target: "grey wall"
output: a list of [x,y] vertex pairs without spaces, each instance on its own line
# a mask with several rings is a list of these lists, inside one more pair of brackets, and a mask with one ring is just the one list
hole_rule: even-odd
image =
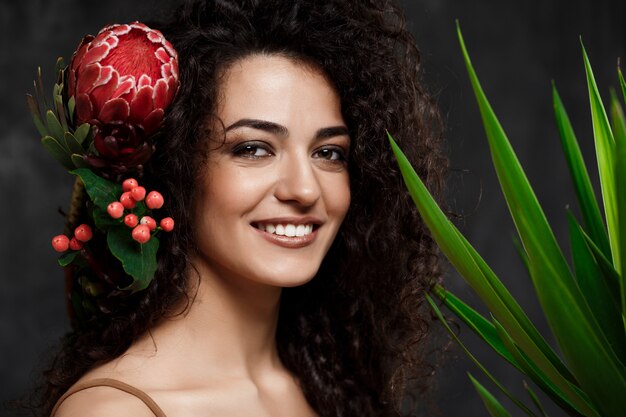
[[[425,77],[437,97],[448,125],[448,148],[453,170],[448,187],[452,209],[465,215],[460,227],[542,329],[546,329],[529,281],[517,259],[511,240],[513,230],[488,157],[488,149],[455,36],[454,19],[459,17],[472,59],[486,92],[523,163],[559,239],[565,243],[565,206],[576,204],[560,150],[550,104],[550,80],[554,79],[568,108],[590,167],[595,167],[585,83],[578,35],[582,35],[604,98],[610,86],[617,86],[615,66],[617,56],[626,57],[626,6],[622,0],[520,1],[404,0],[409,22],[422,51]],[[52,345],[68,329],[64,308],[62,275],[48,241],[62,229],[63,220],[56,210],[68,204],[72,179],[44,152],[24,106],[24,94],[30,90],[37,65],[41,65],[49,81],[56,56],[69,57],[83,34],[95,32],[106,23],[154,18],[173,1],[157,0],[91,2],[74,0],[22,1],[0,1],[0,275],[0,401],[18,396],[27,390]],[[478,372],[464,357],[463,352],[453,348],[442,368],[438,369],[436,402],[445,416],[480,416],[487,415],[465,376],[468,370],[478,376]],[[471,346],[484,351],[479,354],[515,392],[521,392],[521,377],[483,349],[467,330],[461,333]],[[447,286],[478,307],[478,300],[452,271],[447,278]]]

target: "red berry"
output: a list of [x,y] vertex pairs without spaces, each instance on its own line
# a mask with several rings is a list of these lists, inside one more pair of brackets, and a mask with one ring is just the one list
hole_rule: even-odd
[[129,178],[125,180],[124,180],[122,184],[123,191],[130,191],[134,188],[138,186],[138,181],[133,178]]
[[150,239],[150,230],[148,226],[143,224],[140,224],[133,229],[132,234],[132,238],[136,241],[142,244],[148,242]]
[[150,209],[158,209],[162,207],[164,203],[164,199],[163,197],[159,192],[155,191],[151,191],[147,196],[145,200],[146,206]]
[[138,223],[138,219],[136,215],[132,214],[129,214],[125,216],[124,221],[125,225],[129,227],[134,228]]
[[173,230],[174,226],[174,220],[170,217],[166,217],[160,221],[160,227],[166,232],[170,232]]
[[52,238],[52,245],[55,251],[60,252],[64,252],[68,250],[70,241],[68,237],[65,235],[58,235]]
[[125,209],[132,209],[136,206],[136,202],[133,198],[130,191],[127,191],[122,194],[119,201],[123,205]]
[[146,190],[144,187],[138,186],[137,186],[130,191],[132,198],[137,202],[143,200],[146,194]]
[[157,223],[156,225],[156,221],[151,217],[149,216],[145,216],[141,218],[140,223],[140,224],[148,226],[148,227],[151,231],[156,229]]
[[83,248],[84,243],[77,239],[78,238],[73,237],[70,241],[69,244],[69,248],[72,250],[79,250]]
[[86,224],[81,224],[75,229],[74,234],[75,238],[79,241],[84,242],[88,242],[93,236],[92,230],[90,226]]
[[124,210],[124,206],[119,202],[111,202],[107,207],[107,211],[110,216],[115,219],[122,217]]

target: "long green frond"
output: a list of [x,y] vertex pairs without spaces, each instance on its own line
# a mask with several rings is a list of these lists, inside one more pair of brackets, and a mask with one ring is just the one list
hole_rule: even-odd
[[510,415],[491,393],[475,379],[472,375],[468,373],[468,375],[471,381],[482,400],[489,413],[493,417],[511,417]]
[[571,247],[576,279],[591,311],[609,343],[610,347],[618,358],[626,358],[626,339],[621,321],[617,319],[621,314],[621,307],[617,297],[611,294],[611,288],[607,283],[614,277],[605,277],[603,270],[599,265],[588,244],[583,231],[570,212],[568,212],[568,221]]
[[396,157],[406,185],[424,221],[441,250],[461,275],[478,294],[489,309],[506,327],[516,342],[533,360],[542,370],[580,410],[588,409],[593,416],[587,400],[574,385],[575,381],[572,376],[527,317],[521,308],[477,252],[454,226],[442,211],[391,136],[389,135],[390,142]]
[[617,209],[615,189],[615,173],[614,149],[615,143],[606,112],[599,93],[588,57],[581,40],[581,43],[589,93],[590,104],[597,160],[606,221],[612,254],[612,259],[616,270],[620,271],[621,269],[617,255],[619,248],[617,224]]
[[531,411],[526,405],[514,396],[496,379],[468,349],[458,337],[455,332],[451,329],[437,305],[429,294],[426,294],[426,301],[430,304],[431,308],[439,320],[451,336],[463,350],[466,354],[487,377],[513,402],[528,415],[536,417],[536,414]]
[[[610,349],[606,348],[607,343],[577,286],[538,201],[510,144],[481,87],[468,55],[462,36],[458,27],[459,39],[472,85],[478,102],[497,174],[511,214],[530,261],[531,277],[545,315],[567,361],[581,386],[598,407],[611,415],[624,408],[624,400],[619,399],[618,392],[626,392],[626,372]],[[599,388],[610,374],[616,385],[611,389]],[[587,366],[592,358],[598,366]]]
[[553,83],[552,90],[553,104],[558,128],[563,149],[573,182],[586,229],[591,237],[607,258],[611,259],[611,251],[608,236],[602,218],[601,212],[594,193],[586,166],[583,159],[575,134],[568,116],[556,88]]
[[618,259],[621,260],[617,264],[622,266],[622,269],[617,271],[620,275],[621,311],[623,328],[626,332],[626,121],[621,107],[614,93],[611,102],[611,117],[615,134],[616,157],[615,160],[615,178],[617,202],[618,220],[618,239],[620,246],[618,253]]

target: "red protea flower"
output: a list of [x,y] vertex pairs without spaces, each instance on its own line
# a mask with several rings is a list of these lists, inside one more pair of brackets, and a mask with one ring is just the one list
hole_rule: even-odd
[[166,109],[172,102],[178,88],[178,72],[177,53],[160,32],[138,22],[129,24],[113,25],[103,28],[96,37],[89,35],[82,40],[71,61],[68,77],[68,92],[76,101],[76,120],[78,124],[86,122],[95,126],[94,144],[99,156],[87,156],[88,161],[98,168],[110,167],[116,172],[126,172],[128,168],[140,165],[147,161],[153,151],[149,138],[160,126]]

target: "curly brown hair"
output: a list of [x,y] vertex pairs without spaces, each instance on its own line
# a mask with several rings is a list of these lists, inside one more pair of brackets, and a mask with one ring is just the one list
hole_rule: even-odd
[[192,277],[188,256],[194,245],[192,218],[198,171],[203,161],[197,150],[207,144],[206,121],[215,109],[220,75],[235,61],[253,53],[278,54],[318,67],[332,81],[340,97],[343,115],[351,136],[349,164],[352,204],[334,243],[313,280],[303,286],[283,289],[277,333],[278,352],[285,366],[299,379],[306,398],[320,416],[398,416],[407,391],[418,393],[431,369],[426,358],[426,338],[432,318],[424,302],[424,295],[440,278],[438,252],[405,188],[384,130],[389,129],[433,194],[441,197],[447,162],[441,151],[441,120],[433,99],[421,83],[419,50],[407,28],[401,8],[394,0],[241,0],[206,0],[182,5],[169,22],[149,24],[161,30],[179,52],[181,89],[165,121],[162,139],[146,173],[146,181],[165,195],[166,209],[177,221],[175,232],[161,243],[158,268],[151,285],[106,316],[94,317],[67,334],[45,377],[38,415],[47,416],[56,400],[87,371],[122,354],[135,340],[162,319],[176,313],[173,309],[182,301],[192,302],[188,282]]

